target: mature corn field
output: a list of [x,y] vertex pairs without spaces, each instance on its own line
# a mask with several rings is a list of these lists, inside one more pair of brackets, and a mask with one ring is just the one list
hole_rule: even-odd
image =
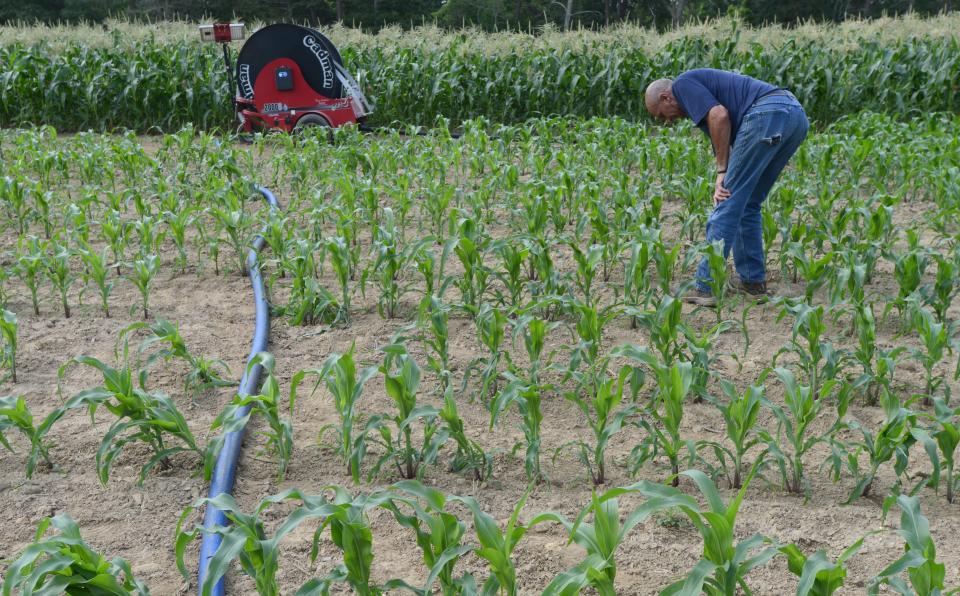
[[[722,290],[717,310],[692,309],[678,300],[697,260],[717,249],[701,243],[712,181],[703,172],[711,151],[691,126],[662,129],[619,119],[543,118],[518,127],[469,120],[459,140],[440,127],[423,136],[365,136],[353,129],[315,138],[265,137],[241,146],[192,129],[161,137],[57,134],[49,127],[1,135],[0,305],[4,308],[0,436],[11,450],[0,462],[5,587],[24,589],[58,577],[83,584],[95,568],[118,594],[196,590],[196,527],[206,480],[225,431],[250,425],[236,495],[215,500],[231,521],[213,568],[227,570],[230,593],[319,593],[336,584],[359,594],[441,591],[445,594],[597,593],[819,594],[893,591],[936,595],[960,584],[956,390],[960,195],[960,119],[932,114],[911,120],[866,113],[841,119],[808,139],[763,209],[767,265],[783,296],[764,305]],[[258,232],[266,239],[260,262],[274,316],[264,386],[255,397],[233,394],[251,332],[245,254]],[[251,185],[268,185],[282,199],[280,211],[264,207]],[[42,574],[43,552],[56,552],[66,572]],[[249,418],[233,417],[244,403],[254,407]],[[714,280],[728,276],[722,261],[713,267]]]
[[[627,27],[613,32],[549,33],[540,38],[518,34],[442,33],[429,28],[405,33],[389,31],[370,37],[335,28],[329,35],[343,47],[345,62],[377,104],[376,121],[433,125],[440,117],[457,123],[478,116],[509,123],[545,116],[645,118],[641,93],[651,78],[674,75],[688,68],[708,66],[735,69],[794,90],[813,119],[826,123],[864,109],[910,115],[933,111],[957,112],[960,89],[960,21],[954,16],[927,21],[893,21],[862,27],[742,30],[732,21],[658,37],[645,30]],[[113,23],[113,34],[37,28],[22,34],[11,28],[0,31],[0,126],[52,125],[61,130],[116,129],[173,131],[189,124],[202,129],[233,129],[230,92],[218,47],[203,46],[186,26],[168,26],[168,30]]]

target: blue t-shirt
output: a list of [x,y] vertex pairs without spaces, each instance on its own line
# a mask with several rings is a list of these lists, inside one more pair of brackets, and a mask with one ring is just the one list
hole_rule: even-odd
[[704,68],[687,71],[676,78],[672,84],[672,93],[687,115],[709,136],[709,130],[706,117],[710,109],[720,104],[728,110],[731,124],[730,144],[734,144],[738,130],[746,113],[755,101],[762,96],[779,88],[773,85],[744,75],[713,69]]

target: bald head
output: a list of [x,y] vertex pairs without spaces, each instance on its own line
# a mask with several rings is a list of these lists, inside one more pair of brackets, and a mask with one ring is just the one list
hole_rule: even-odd
[[647,86],[645,93],[645,104],[647,109],[654,118],[664,120],[668,123],[685,114],[673,94],[672,89],[672,80],[668,78],[662,78],[654,81]]
[[663,78],[654,81],[647,86],[645,94],[645,102],[647,109],[653,113],[655,107],[658,106],[663,95],[671,95],[672,80],[668,78]]

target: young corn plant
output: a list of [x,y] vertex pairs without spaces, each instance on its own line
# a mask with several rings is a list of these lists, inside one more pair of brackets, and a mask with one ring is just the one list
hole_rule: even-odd
[[339,439],[336,451],[346,464],[346,470],[355,482],[359,482],[361,464],[366,451],[366,438],[363,433],[354,436],[354,428],[358,412],[358,405],[365,384],[377,371],[377,367],[365,367],[358,375],[354,360],[355,344],[344,354],[332,353],[319,369],[302,370],[296,373],[291,381],[290,398],[291,404],[295,401],[297,388],[309,376],[317,377],[312,393],[323,383],[332,396],[335,409],[340,419],[340,426],[326,425],[320,429],[318,439],[322,441],[325,434],[331,432],[337,435]]
[[[386,392],[397,407],[397,414],[374,416],[367,424],[363,432],[364,436],[374,436],[374,441],[380,444],[385,452],[370,470],[370,478],[375,477],[385,463],[393,462],[400,476],[405,479],[422,478],[426,466],[435,462],[439,450],[449,437],[444,428],[438,424],[439,411],[432,406],[418,405],[417,400],[421,376],[420,369],[401,343],[384,347],[386,358],[379,370],[384,375]],[[414,445],[413,432],[416,423],[422,423],[422,443]],[[380,436],[371,435],[375,431]]]
[[[832,430],[820,435],[810,435],[808,431],[827,401],[815,398],[811,386],[800,385],[791,371],[778,366],[773,371],[784,386],[784,398],[786,409],[769,402],[764,402],[778,420],[776,438],[766,430],[760,430],[760,438],[766,445],[769,453],[778,467],[784,487],[788,492],[809,494],[808,482],[804,472],[803,458],[812,447],[827,440],[828,436],[833,435]],[[849,401],[842,393],[838,398],[838,423],[844,418]],[[824,384],[824,389],[831,389],[835,382],[829,381]],[[761,382],[767,377],[769,369],[761,377]]]
[[916,416],[928,420],[930,425],[927,429],[915,427],[911,429],[912,435],[923,444],[933,467],[933,472],[927,484],[938,491],[941,482],[945,484],[947,502],[953,504],[956,500],[956,493],[960,486],[960,472],[957,468],[956,462],[958,453],[957,449],[960,444],[960,407],[950,407],[944,399],[939,397],[934,400],[934,413],[919,412]]
[[[945,565],[936,561],[936,547],[930,535],[929,520],[921,513],[919,497],[902,495],[896,499],[901,511],[900,529],[896,531],[904,540],[904,554],[896,561],[883,570],[868,583],[867,592],[869,596],[876,596],[883,587],[891,590],[903,596],[934,596],[956,592],[955,590],[945,591]],[[900,575],[906,570],[909,584]]]
[[724,312],[728,302],[728,282],[729,274],[724,249],[724,242],[720,240],[709,243],[701,249],[701,253],[707,260],[711,279],[706,281],[716,302],[714,309],[716,314],[716,318],[718,325],[723,319]]
[[502,267],[493,271],[492,275],[500,280],[506,290],[505,294],[500,298],[500,302],[514,308],[520,306],[524,291],[523,266],[529,255],[529,248],[514,239],[508,239],[492,243],[491,248],[500,258],[502,262]]
[[449,499],[440,491],[423,485],[415,480],[403,480],[391,486],[390,490],[403,496],[383,503],[383,507],[391,511],[399,524],[414,531],[416,536],[416,542],[421,551],[424,563],[429,571],[427,579],[420,590],[421,594],[430,594],[435,582],[444,596],[467,596],[478,593],[473,575],[467,573],[459,577],[454,577],[454,568],[462,556],[474,550],[473,546],[460,544],[467,528],[456,515],[445,510]]
[[[520,415],[520,426],[525,438],[525,455],[524,462],[526,475],[529,482],[541,482],[543,478],[540,459],[542,437],[541,432],[541,427],[543,419],[542,406],[543,391],[547,388],[542,385],[531,385],[509,373],[505,373],[508,383],[500,393],[492,401],[490,407],[490,431],[495,427],[504,411],[511,405],[515,404]],[[514,446],[514,452],[520,447],[520,443]]]
[[491,575],[479,590],[481,594],[513,596],[517,594],[517,573],[513,552],[529,528],[519,521],[520,514],[530,493],[529,487],[517,503],[503,531],[489,514],[483,512],[478,502],[470,497],[451,496],[448,501],[462,503],[469,508],[473,516],[473,523],[479,544],[474,553],[488,564]]
[[[96,594],[106,596],[149,596],[149,590],[145,584],[135,578],[129,563],[124,559],[117,557],[109,561],[95,551],[82,539],[79,528],[69,514],[64,513],[41,521],[34,536],[34,542],[21,551],[6,570],[3,583],[3,596],[9,596],[14,592],[22,594]],[[51,527],[58,532],[54,535],[46,535]]]
[[341,294],[339,305],[340,309],[336,319],[345,324],[349,324],[349,317],[352,291],[351,282],[353,278],[353,257],[346,240],[339,236],[327,240],[325,247],[335,274],[340,286]]
[[[606,373],[602,373],[599,379],[590,383],[578,383],[578,389],[564,394],[565,398],[575,403],[586,418],[593,434],[594,443],[592,446],[581,438],[566,443],[557,449],[557,455],[567,448],[574,448],[580,460],[589,472],[594,485],[600,485],[606,483],[606,449],[613,436],[621,430],[627,419],[639,413],[639,407],[632,403],[622,407],[625,381],[633,372],[631,367],[624,367],[616,377],[607,377]],[[587,391],[586,396],[581,391]]]
[[[557,512],[543,512],[530,521],[529,528],[550,521],[562,524],[569,537],[568,544],[575,542],[586,551],[586,558],[572,568],[556,576],[544,591],[544,595],[557,596],[568,594],[578,594],[590,586],[603,596],[615,596],[616,562],[616,552],[623,543],[628,533],[655,512],[674,507],[685,506],[696,509],[697,505],[694,499],[677,491],[667,494],[650,498],[621,521],[618,497],[626,494],[638,492],[638,487],[642,486],[653,492],[663,492],[646,482],[628,487],[611,489],[599,495],[593,490],[590,502],[572,522]],[[591,522],[586,521],[588,516],[593,517]]]
[[445,392],[452,382],[452,377],[450,361],[449,330],[449,305],[444,304],[438,296],[429,296],[422,300],[418,310],[418,319],[417,324],[421,329],[418,339],[428,348],[427,355],[427,367],[441,380],[441,390]]
[[853,316],[854,326],[858,342],[856,349],[851,352],[851,359],[861,366],[862,373],[854,382],[854,386],[864,392],[868,405],[878,405],[881,390],[891,391],[891,384],[896,366],[899,361],[900,355],[906,351],[906,347],[882,348],[876,345],[876,325],[872,307],[868,304],[860,304],[855,307]]
[[85,278],[93,281],[99,293],[101,303],[101,307],[105,317],[110,318],[109,305],[109,298],[114,286],[113,280],[108,280],[109,271],[111,266],[107,247],[102,248],[98,253],[88,245],[76,251],[85,266]]
[[15,451],[4,434],[15,428],[30,442],[31,447],[25,468],[25,474],[28,479],[32,477],[37,465],[41,459],[52,468],[53,464],[49,455],[49,449],[53,446],[44,439],[52,424],[45,420],[39,426],[35,426],[33,415],[22,396],[2,396],[0,400],[0,444],[12,453]]
[[475,370],[479,371],[480,384],[477,393],[485,404],[497,391],[497,385],[500,361],[505,355],[509,363],[509,353],[503,350],[502,346],[508,321],[507,315],[500,309],[492,306],[488,303],[483,303],[475,319],[475,323],[477,330],[477,336],[483,346],[487,348],[487,355],[475,359],[466,367],[461,392],[465,391],[472,375]]
[[46,265],[48,258],[44,253],[44,249],[37,237],[31,236],[26,238],[22,237],[18,240],[18,255],[16,271],[18,276],[30,292],[34,315],[40,316],[38,293],[41,278],[46,272]]
[[629,460],[630,472],[635,475],[644,465],[662,452],[667,458],[671,472],[670,476],[673,486],[677,486],[679,481],[678,475],[683,450],[687,449],[688,459],[696,457],[696,447],[693,441],[684,439],[680,432],[684,411],[684,402],[689,394],[694,380],[692,366],[689,362],[675,362],[671,365],[662,364],[654,354],[630,344],[615,350],[613,356],[624,356],[647,366],[652,370],[657,381],[657,390],[645,412],[653,421],[641,420],[638,424],[647,431],[646,437],[632,450]]
[[[147,371],[142,370],[135,376],[128,357],[128,349],[125,343],[118,368],[114,368],[93,357],[87,356],[76,356],[58,369],[58,385],[61,385],[68,368],[73,365],[89,366],[102,375],[102,384],[79,392],[50,414],[43,424],[51,426],[71,409],[86,407],[92,419],[101,406],[116,417],[102,440],[96,456],[96,465],[100,482],[106,486],[114,459],[129,445],[143,442],[151,451],[151,457],[141,468],[137,483],[141,486],[149,472],[157,465],[167,466],[172,455],[183,452],[195,452],[205,463],[204,476],[208,477],[212,470],[203,450],[199,447],[185,419],[169,397],[161,393],[146,391]],[[170,439],[180,443],[171,447]]]
[[788,570],[799,578],[797,589],[797,596],[831,596],[842,587],[847,576],[847,569],[844,564],[859,551],[863,544],[863,536],[842,552],[835,562],[829,560],[825,551],[821,549],[809,556],[804,555],[796,545],[790,544],[780,547],[779,551],[787,557]]
[[[238,393],[230,404],[217,416],[211,427],[211,433],[222,428],[222,432],[207,446],[206,461],[213,463],[222,447],[223,440],[228,433],[238,431],[244,428],[253,414],[259,414],[267,424],[268,429],[258,433],[266,439],[265,452],[277,460],[277,482],[283,482],[293,451],[293,430],[291,418],[281,417],[280,394],[279,385],[274,375],[275,359],[269,352],[259,352],[248,362],[246,375],[250,375],[254,366],[261,365],[266,376],[257,395],[249,395]],[[239,417],[239,411],[245,408],[250,408],[245,415]],[[291,400],[290,409],[292,415],[293,405]]]
[[[370,585],[370,572],[373,559],[372,538],[366,511],[390,501],[392,495],[386,491],[373,495],[361,495],[354,499],[341,487],[329,487],[335,493],[332,501],[323,495],[314,496],[292,489],[264,498],[250,514],[244,513],[231,495],[223,493],[213,498],[202,498],[184,510],[177,525],[175,551],[178,568],[185,578],[190,578],[184,560],[186,547],[204,533],[221,534],[222,543],[208,563],[208,572],[200,590],[201,596],[208,596],[237,558],[243,572],[254,581],[258,595],[279,596],[281,592],[276,578],[279,565],[281,540],[307,520],[320,519],[320,526],[314,531],[310,558],[312,563],[317,557],[319,539],[325,529],[330,526],[333,542],[343,553],[343,562],[324,577],[311,579],[300,588],[297,594],[328,594],[332,583],[346,582],[358,595],[379,596],[387,590],[405,586],[402,582],[392,581],[382,586]],[[187,531],[183,524],[195,510],[204,506],[214,506],[223,511],[230,524],[207,530],[201,523]],[[289,501],[299,501],[300,505],[288,515],[272,536],[267,533],[263,517],[271,507]]]
[[837,349],[825,338],[826,328],[826,315],[823,306],[812,307],[809,303],[801,302],[794,304],[784,300],[777,318],[778,322],[790,313],[794,318],[790,343],[778,351],[773,360],[774,367],[783,353],[792,353],[798,360],[798,365],[807,378],[815,399],[820,399],[829,393],[825,388],[826,384],[835,380],[844,366],[845,354]]
[[726,403],[712,398],[707,398],[720,412],[724,420],[727,445],[714,441],[700,441],[697,448],[706,447],[712,450],[718,463],[717,475],[725,477],[730,487],[737,489],[742,488],[746,454],[762,442],[758,433],[757,421],[764,399],[764,385],[751,385],[741,394],[732,383],[724,379],[720,384],[727,399]]
[[10,372],[0,379],[0,382],[4,382],[9,378],[13,383],[17,383],[17,375],[16,360],[18,345],[18,334],[19,328],[18,319],[15,313],[4,309],[0,309],[0,340],[2,340],[2,350],[0,363],[9,368]]
[[179,331],[179,325],[163,319],[158,319],[153,323],[138,322],[125,327],[120,334],[121,341],[129,332],[146,328],[151,333],[140,345],[138,352],[142,354],[155,344],[165,344],[162,348],[149,355],[146,362],[147,368],[160,358],[167,361],[175,358],[187,364],[189,370],[184,379],[184,389],[195,399],[212,388],[233,386],[234,382],[223,377],[230,374],[229,366],[222,360],[209,358],[191,353]]
[[450,464],[451,471],[459,473],[465,472],[472,473],[474,480],[481,483],[492,475],[492,456],[486,452],[480,444],[467,436],[464,429],[465,425],[457,410],[452,388],[448,387],[444,394],[444,407],[438,411],[438,415],[444,423],[444,432],[457,444],[457,451]]
[[[881,400],[885,418],[878,428],[873,429],[853,421],[845,425],[850,429],[861,433],[861,439],[844,442],[837,438],[832,439],[833,448],[846,455],[843,459],[849,472],[853,475],[856,483],[846,502],[847,505],[862,497],[869,497],[875,480],[882,465],[894,459],[894,473],[899,485],[909,460],[909,452],[916,439],[910,431],[917,421],[915,413],[903,406],[897,396],[884,389]],[[869,464],[866,470],[860,468],[860,454],[866,454]],[[834,479],[838,478],[840,461],[833,457]]]
[[[647,310],[654,295],[653,281],[649,273],[652,249],[652,240],[648,231],[643,227],[640,240],[630,243],[630,256],[625,265],[624,276],[623,299],[626,306],[641,312]],[[640,325],[637,316],[631,316],[631,328],[636,329]]]
[[160,258],[156,255],[145,255],[144,257],[133,261],[132,266],[132,273],[130,280],[137,288],[141,296],[141,304],[144,319],[149,319],[149,296],[153,281],[160,268]]
[[944,358],[945,352],[952,352],[954,340],[955,324],[945,325],[938,322],[933,314],[927,309],[914,302],[911,306],[911,316],[913,328],[920,340],[921,348],[914,348],[910,350],[911,357],[920,362],[925,372],[925,384],[923,406],[928,407],[931,403],[936,391],[942,387],[945,397],[949,400],[949,384],[945,382],[944,376],[935,374],[933,368]]
[[291,289],[288,302],[283,310],[291,325],[336,324],[343,312],[342,306],[333,294],[319,283],[316,277],[317,268],[314,256],[314,243],[303,239],[296,239],[292,244],[290,255],[281,262],[281,275],[290,274],[291,280]]
[[804,295],[807,303],[811,302],[816,291],[825,285],[832,277],[833,269],[831,265],[835,253],[829,252],[818,258],[814,256],[808,255],[804,245],[795,242],[790,244],[786,254],[792,261],[794,268],[794,281],[797,282],[797,277],[802,278],[804,285]]
[[49,243],[53,253],[44,257],[45,273],[52,284],[59,293],[65,318],[70,318],[71,312],[67,297],[71,286],[76,278],[71,268],[70,260],[71,252],[66,246],[60,244],[56,239]]
[[[739,543],[735,542],[735,525],[738,512],[750,482],[763,462],[761,456],[748,473],[740,490],[729,504],[724,503],[716,487],[708,476],[698,470],[688,470],[681,473],[692,480],[707,501],[708,510],[681,504],[679,508],[699,531],[704,541],[703,556],[688,576],[669,586],[663,593],[668,594],[680,594],[692,596],[703,593],[709,596],[729,596],[739,593],[752,594],[745,580],[750,571],[766,563],[778,554],[777,546],[772,546],[769,538],[757,533]],[[655,485],[646,484],[638,490],[649,498],[670,496],[676,493],[676,489]]]

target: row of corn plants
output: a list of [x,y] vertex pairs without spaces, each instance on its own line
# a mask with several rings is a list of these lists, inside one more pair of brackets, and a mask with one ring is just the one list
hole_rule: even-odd
[[[758,533],[738,541],[733,531],[752,473],[741,490],[727,503],[709,478],[698,471],[685,471],[707,504],[673,488],[644,481],[594,495],[573,521],[554,511],[541,512],[524,522],[521,516],[528,493],[521,498],[505,524],[498,523],[474,498],[447,494],[414,481],[403,481],[376,492],[354,494],[334,484],[319,494],[306,494],[294,488],[266,497],[248,514],[228,495],[202,499],[185,509],[177,525],[175,549],[177,564],[185,578],[190,578],[185,562],[186,547],[205,532],[219,533],[223,540],[210,561],[210,571],[199,592],[209,594],[233,562],[238,562],[261,596],[281,594],[278,573],[281,562],[291,557],[280,552],[282,539],[303,525],[314,526],[309,557],[312,565],[326,533],[338,552],[340,561],[324,575],[307,580],[297,594],[327,594],[334,585],[344,585],[357,594],[413,593],[474,594],[518,594],[517,547],[526,534],[540,524],[556,524],[583,550],[582,561],[555,576],[542,592],[546,595],[575,594],[587,588],[606,595],[616,594],[617,553],[628,535],[651,516],[666,510],[679,510],[693,523],[703,539],[702,557],[688,574],[665,588],[660,594],[724,594],[749,593],[748,574],[778,557],[785,557],[789,571],[798,577],[797,595],[830,595],[844,587],[849,560],[856,555],[869,535],[858,539],[833,560],[822,550],[806,554],[796,544],[784,544]],[[118,557],[108,561],[81,538],[79,527],[67,513],[41,521],[34,542],[18,555],[6,572],[2,593],[58,591],[115,594],[150,594],[146,585],[135,578],[127,561]],[[944,593],[945,567],[938,560],[928,520],[921,512],[918,499],[901,495],[897,501],[902,514],[898,534],[903,541],[905,554],[870,579],[866,587],[870,595],[889,588],[903,594],[931,595]],[[398,577],[379,584],[373,580],[374,530],[370,515],[376,510],[386,510],[401,527],[412,532],[424,565],[423,584],[414,585]],[[188,523],[195,509],[212,504],[224,512],[232,524],[209,529]],[[457,570],[459,561],[472,554],[487,566],[487,579],[481,582],[471,572]],[[283,504],[295,507],[271,533],[266,521]],[[637,494],[644,501],[622,516],[620,499]],[[476,541],[471,541],[460,515],[471,516]]]
[[[647,82],[663,76],[673,76],[693,65],[735,69],[794,90],[815,120],[830,121],[859,110],[920,113],[957,110],[960,45],[955,36],[910,37],[897,40],[851,39],[848,46],[824,45],[820,39],[786,32],[776,44],[742,43],[736,26],[725,39],[706,39],[696,34],[669,40],[656,52],[648,50],[648,34],[596,37],[593,33],[573,34],[553,47],[530,43],[515,46],[512,51],[491,52],[488,45],[497,39],[477,32],[454,34],[440,41],[426,37],[418,43],[385,41],[342,47],[345,62],[378,105],[376,118],[383,122],[401,121],[432,125],[439,116],[457,122],[481,116],[509,124],[545,115],[645,117],[642,94]],[[201,128],[234,129],[229,84],[218,49],[193,41],[161,42],[151,38],[115,41],[109,45],[10,42],[0,47],[0,64],[6,74],[0,82],[0,126],[47,123],[64,130],[117,129],[173,131],[189,123]]]

